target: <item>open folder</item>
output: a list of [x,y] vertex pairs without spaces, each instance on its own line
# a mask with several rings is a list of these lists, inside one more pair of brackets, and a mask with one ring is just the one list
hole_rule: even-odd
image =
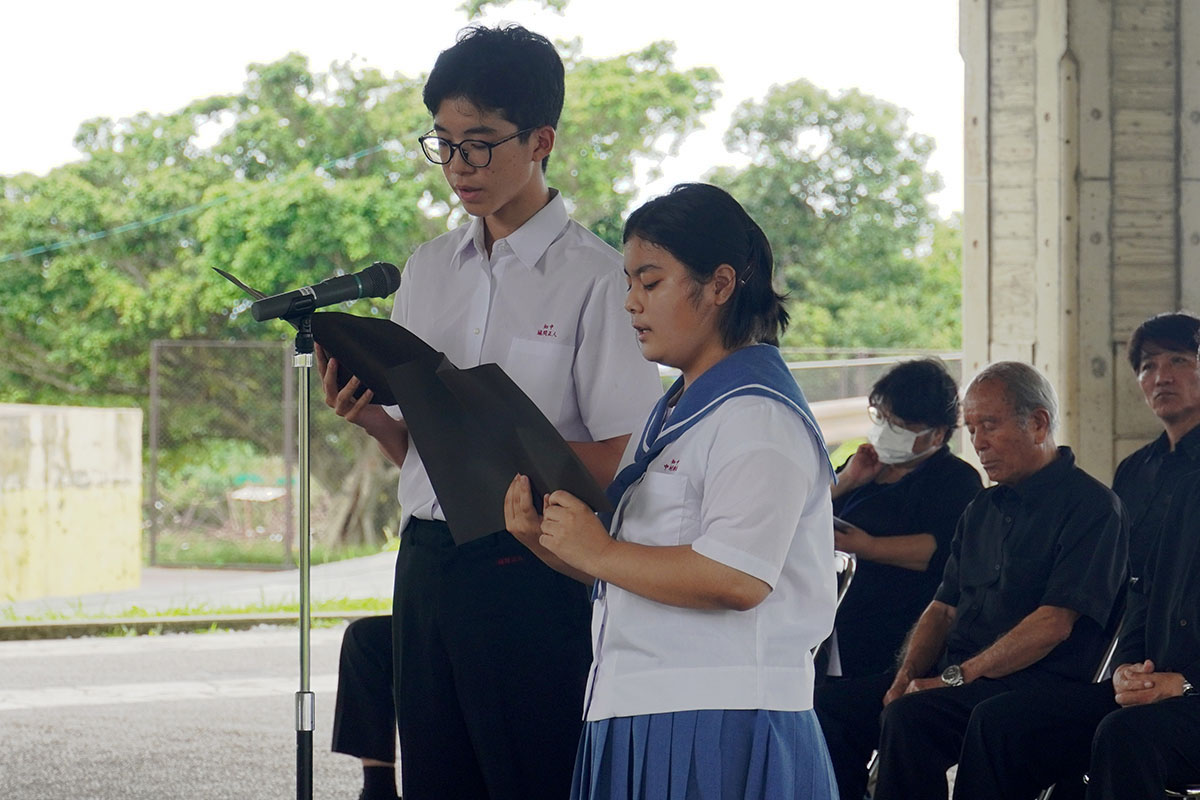
[[442,508],[457,545],[504,529],[503,498],[515,474],[519,472],[530,477],[536,505],[540,508],[542,494],[564,488],[598,511],[612,511],[611,504],[578,457],[536,405],[495,363],[462,370],[411,332],[391,321],[323,311],[312,315],[313,338],[340,363],[339,383],[354,375],[375,393],[373,401],[399,406]]

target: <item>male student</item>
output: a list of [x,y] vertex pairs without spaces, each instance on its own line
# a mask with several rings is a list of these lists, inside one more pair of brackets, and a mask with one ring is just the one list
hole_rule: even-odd
[[[564,97],[564,68],[548,40],[516,25],[502,28],[470,28],[437,59],[422,96],[433,118],[432,130],[420,140],[427,159],[438,165],[471,221],[419,247],[407,263],[391,317],[463,368],[495,362],[533,399],[603,486],[611,479],[630,433],[639,427],[662,390],[654,367],[642,358],[622,303],[625,289],[619,254],[568,217],[563,197],[546,183],[545,166],[556,143],[556,128]],[[401,469],[399,491],[402,514],[393,608],[393,687],[399,732],[403,796],[408,800],[431,798],[530,798],[567,796],[580,726],[584,686],[590,661],[589,600],[585,587],[547,567],[504,530],[457,547],[404,420],[371,403],[370,391],[355,400],[356,379],[339,389],[335,361],[322,362],[326,401],[340,415],[364,428]]]

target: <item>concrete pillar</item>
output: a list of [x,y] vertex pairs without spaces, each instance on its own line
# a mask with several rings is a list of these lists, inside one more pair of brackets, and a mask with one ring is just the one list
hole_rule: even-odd
[[1159,432],[1158,424],[1143,403],[1125,359],[1125,343],[1132,329],[1150,314],[1187,307],[1200,312],[1200,4],[1189,0],[960,0],[961,48],[966,66],[966,195],[964,199],[964,376],[993,360],[1016,359],[1035,364],[1053,380],[1064,408],[1059,440],[1074,447],[1084,468],[1108,480],[1118,460]]

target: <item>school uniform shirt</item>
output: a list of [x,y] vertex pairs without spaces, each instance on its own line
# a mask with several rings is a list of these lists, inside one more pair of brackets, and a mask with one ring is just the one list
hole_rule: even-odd
[[[748,611],[684,609],[656,602],[609,584],[600,583],[593,609],[593,660],[585,713],[586,720],[700,709],[755,709],[797,711],[811,709],[814,674],[811,652],[831,631],[835,603],[832,520],[826,455],[799,415],[778,401],[753,395],[728,399],[661,452],[624,495],[612,522],[617,539],[648,545],[689,545],[699,554],[763,580],[773,589],[762,603]],[[630,463],[636,443],[632,439],[623,463]]]
[[[663,392],[656,366],[642,357],[628,314],[623,307],[626,288],[620,255],[592,233],[568,217],[562,196],[554,189],[551,201],[510,236],[494,241],[490,258],[484,245],[484,222],[478,218],[417,248],[406,264],[390,318],[427,342],[461,369],[495,362],[528,395],[567,441],[598,441],[634,432]],[[398,497],[402,506],[401,531],[411,517],[441,521],[446,519],[411,439],[400,474]]]

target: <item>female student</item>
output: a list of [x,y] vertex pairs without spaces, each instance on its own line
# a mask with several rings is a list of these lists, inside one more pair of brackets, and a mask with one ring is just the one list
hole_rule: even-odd
[[576,798],[837,798],[829,759],[812,707],[814,672],[811,651],[830,632],[835,603],[829,459],[810,410],[775,346],[788,317],[772,285],[772,255],[763,232],[732,197],[714,186],[686,183],[633,212],[624,230],[628,312],[645,358],[680,369],[681,376],[656,405],[640,437],[632,438],[609,494],[616,507],[609,530],[582,501],[561,490],[543,498],[544,519],[534,509],[527,478],[516,476],[505,500],[508,529],[549,565],[594,585],[593,655],[572,796]]

